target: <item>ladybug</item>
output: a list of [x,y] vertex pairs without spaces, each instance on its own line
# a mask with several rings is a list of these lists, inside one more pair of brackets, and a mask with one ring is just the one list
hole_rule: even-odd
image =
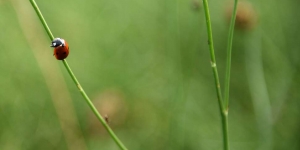
[[51,47],[54,47],[54,54],[53,54],[56,58],[58,60],[62,60],[66,58],[67,58],[67,57],[69,53],[69,47],[67,42],[63,39],[59,38],[55,38],[52,42]]

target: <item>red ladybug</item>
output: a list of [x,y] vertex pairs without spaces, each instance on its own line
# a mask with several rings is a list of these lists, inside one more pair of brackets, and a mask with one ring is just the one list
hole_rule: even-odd
[[59,38],[55,38],[52,42],[51,47],[54,47],[54,54],[53,54],[56,58],[58,60],[62,60],[66,58],[67,58],[67,57],[69,53],[69,47],[67,42],[63,39]]

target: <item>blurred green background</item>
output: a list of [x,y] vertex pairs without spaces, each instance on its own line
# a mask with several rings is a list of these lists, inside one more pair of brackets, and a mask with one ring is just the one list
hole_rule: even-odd
[[[66,39],[69,43],[71,52],[67,60],[85,90],[102,114],[108,116],[110,125],[129,150],[222,150],[222,137],[221,124],[209,54],[204,14],[201,0],[98,0],[84,1],[80,0],[50,1],[36,0],[54,36]],[[93,115],[63,66],[62,62],[56,60],[50,47],[50,41],[28,0],[0,0],[0,87],[0,150],[113,150],[119,149]],[[233,46],[229,122],[230,146],[232,150],[300,150],[300,90],[299,65],[300,15],[299,11],[300,1],[296,0],[250,0],[241,10],[241,26],[237,25]],[[209,0],[217,62],[221,83],[224,83],[228,26],[228,12],[232,4],[230,0]]]

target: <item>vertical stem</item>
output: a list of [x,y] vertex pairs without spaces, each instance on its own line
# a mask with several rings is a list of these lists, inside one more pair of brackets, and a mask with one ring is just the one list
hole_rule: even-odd
[[[118,138],[113,131],[109,126],[105,120],[99,113],[85,92],[76,78],[74,74],[68,64],[66,60],[62,60],[62,61],[64,65],[67,70],[73,81],[76,85],[82,95],[92,110],[93,112],[102,124],[107,131],[108,131],[110,135],[119,147],[119,148],[123,150],[128,150]],[[48,35],[51,41],[52,39],[53,41],[54,37],[47,24],[44,18],[35,1],[34,0],[30,0],[30,1],[38,16],[44,27],[47,32]]]
[[203,4],[205,13],[206,22],[208,37],[208,41],[211,59],[211,68],[212,66],[214,76],[217,95],[221,118],[222,118],[223,139],[223,146],[224,150],[229,150],[228,127],[228,119],[227,114],[228,116],[227,110],[225,111],[222,98],[220,83],[219,79],[218,74],[215,56],[213,43],[213,39],[212,32],[210,16],[208,4],[207,0],[203,0]]
[[238,0],[235,0],[231,19],[229,31],[228,37],[227,50],[227,56],[226,73],[225,82],[224,105],[224,106],[227,111],[229,104],[229,97],[230,81],[230,77],[231,63],[231,59],[232,47],[233,37],[235,22],[236,17],[237,7]]
[[222,120],[223,136],[223,142],[224,150],[229,150],[229,140],[228,125],[228,113],[225,109],[222,113]]
[[218,101],[219,103],[220,110],[222,113],[223,109],[223,102],[222,97],[220,83],[217,68],[215,56],[213,41],[213,37],[212,32],[211,23],[209,9],[207,0],[203,0],[203,3],[205,12],[206,24],[207,25],[208,41],[209,46],[211,61],[211,66],[213,70],[214,80],[215,78],[215,83],[217,94]]

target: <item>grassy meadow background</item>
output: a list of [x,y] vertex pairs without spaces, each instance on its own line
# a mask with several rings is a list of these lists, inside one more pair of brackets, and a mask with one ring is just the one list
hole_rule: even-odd
[[[67,60],[82,86],[102,114],[108,116],[110,125],[129,150],[222,150],[222,137],[221,124],[209,54],[204,14],[201,0],[94,0],[87,1],[77,0],[54,0],[50,1],[36,0],[54,36],[66,39],[70,46],[70,54]],[[53,49],[49,47],[50,41],[28,0],[0,0],[0,134],[0,150],[118,150],[117,146],[94,116],[69,76],[62,63],[53,57]],[[237,29],[234,36],[229,117],[230,146],[232,150],[300,150],[300,144],[300,43],[300,15],[299,10],[300,0],[248,0],[255,12],[252,19],[256,18],[251,29]],[[232,5],[230,0],[209,0],[217,62],[221,82],[224,86],[228,24],[225,11]]]

